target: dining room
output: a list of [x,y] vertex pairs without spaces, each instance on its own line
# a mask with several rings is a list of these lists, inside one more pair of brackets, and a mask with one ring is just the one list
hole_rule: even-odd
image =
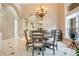
[[[62,4],[56,4],[56,3],[54,4],[50,3],[52,4],[47,4],[43,3],[45,4],[21,4],[21,6],[23,10],[22,13],[23,11],[24,20],[25,24],[24,22],[25,27],[24,28],[25,38],[27,42],[26,43],[26,49],[28,53],[29,49],[30,46],[27,45],[32,44],[31,47],[32,48],[31,55],[43,55],[43,57],[45,53],[45,56],[47,52],[48,53],[47,55],[51,54],[52,55],[58,55],[56,54],[61,55],[67,55],[72,54],[70,55],[75,55],[75,49],[74,51],[71,47],[69,48],[68,47],[69,46],[71,39],[70,41],[65,39],[68,39],[66,38],[65,37],[65,17],[67,10],[69,4],[65,4],[61,3]],[[35,48],[34,45],[35,44],[33,40],[33,33],[33,32],[37,32],[37,33],[34,33],[36,37],[37,36],[41,36],[39,35],[38,34],[38,31],[41,32],[39,31],[43,32],[44,36],[43,34],[44,38],[43,36],[45,42],[41,43],[45,45],[41,48]],[[40,37],[38,40],[38,38],[34,38],[35,39],[36,39],[37,42],[39,42]],[[68,54],[68,51],[69,49],[72,49],[69,51],[72,51],[72,53],[69,52]],[[39,46],[41,44],[39,43],[35,45]],[[32,39],[30,43],[29,41],[28,43],[27,38],[30,42],[30,39]],[[51,51],[52,53],[49,52],[49,53],[46,51]],[[66,50],[66,48],[68,48],[68,50]],[[60,53],[59,51],[60,48]],[[42,49],[43,48],[45,49]]]
[[[0,45],[0,55],[18,56],[76,56],[76,49],[77,49],[76,45],[79,46],[78,43],[77,45],[78,41],[78,38],[76,38],[77,40],[72,41],[71,39],[74,39],[69,36],[70,34],[70,28],[75,27],[73,28],[73,32],[74,31],[77,33],[77,36],[79,31],[78,28],[78,22],[79,24],[78,20],[79,18],[76,18],[77,20],[70,23],[69,19],[73,17],[69,17],[74,14],[73,13],[75,14],[75,12],[78,13],[79,7],[78,9],[79,4],[70,3],[72,4],[67,3],[63,4],[65,3],[38,3],[34,4],[36,3],[30,4],[32,3],[28,4],[19,3],[15,4],[4,3],[0,4],[1,6],[1,11],[3,12],[0,12],[1,14],[1,16],[0,16],[2,20],[1,19],[0,25],[1,23],[0,28],[1,26],[0,31],[0,40],[1,38],[0,42],[3,42]],[[72,11],[71,9],[73,8],[69,8],[75,5],[75,7],[74,7]],[[77,14],[75,15],[79,16],[79,14]],[[77,8],[74,8],[76,7],[77,5]],[[77,29],[75,30],[74,30],[75,28]],[[77,44],[76,42],[74,41],[77,41]],[[74,24],[76,25],[73,25]]]

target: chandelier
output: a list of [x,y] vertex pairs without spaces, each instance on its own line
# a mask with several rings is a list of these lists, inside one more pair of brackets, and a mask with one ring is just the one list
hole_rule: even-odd
[[41,17],[43,17],[46,13],[47,15],[47,8],[45,8],[45,7],[41,5],[41,7],[36,9],[36,14]]

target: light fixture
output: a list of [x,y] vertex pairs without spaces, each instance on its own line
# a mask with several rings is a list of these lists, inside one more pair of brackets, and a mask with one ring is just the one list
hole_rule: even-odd
[[42,7],[42,3],[39,9],[38,7],[36,10],[36,14],[42,18],[47,12],[47,7],[46,9],[43,5]]

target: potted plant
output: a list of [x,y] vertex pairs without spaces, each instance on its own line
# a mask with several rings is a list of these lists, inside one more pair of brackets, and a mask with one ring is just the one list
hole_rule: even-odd
[[79,49],[76,50],[76,55],[79,56]]

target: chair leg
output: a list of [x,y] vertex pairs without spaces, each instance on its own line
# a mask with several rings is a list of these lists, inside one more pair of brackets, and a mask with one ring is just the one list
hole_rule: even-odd
[[58,52],[58,45],[56,43],[56,49]]
[[33,46],[32,56],[34,56],[34,48]]
[[25,47],[27,47],[28,43],[29,42],[26,42]]
[[27,49],[28,52],[28,46],[27,42],[25,46]]
[[28,45],[27,47],[27,52],[28,50]]
[[53,45],[53,55],[55,55],[55,49]]
[[44,46],[44,52],[46,49],[46,47],[45,49],[46,45],[45,43]]
[[44,57],[44,47],[42,47],[42,54]]
[[26,42],[26,46],[28,52],[28,44]]

